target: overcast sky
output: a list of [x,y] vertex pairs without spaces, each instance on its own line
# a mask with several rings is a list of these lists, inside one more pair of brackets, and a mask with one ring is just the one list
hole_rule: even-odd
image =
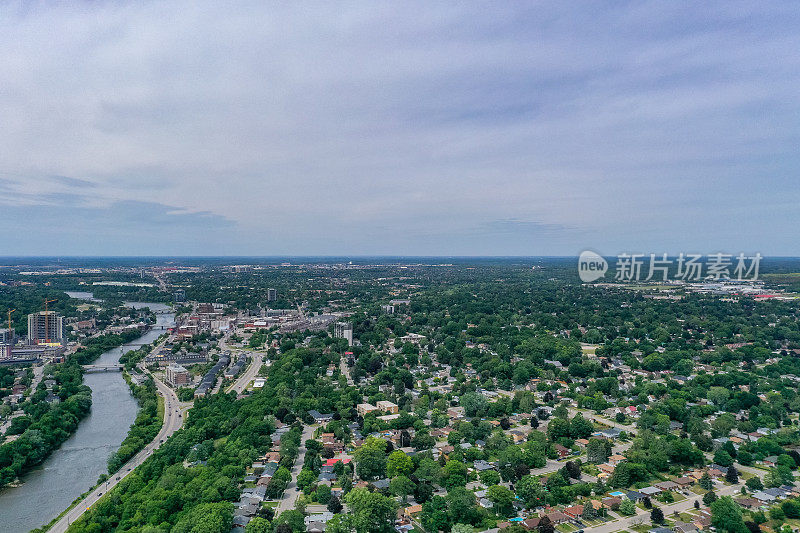
[[769,255],[800,255],[800,12],[795,2],[547,2],[250,2],[136,2],[3,3],[0,7],[0,255],[575,255],[587,247],[604,253],[759,252]]

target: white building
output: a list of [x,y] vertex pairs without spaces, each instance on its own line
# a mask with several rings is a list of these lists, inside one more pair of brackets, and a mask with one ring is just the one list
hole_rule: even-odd
[[349,347],[353,345],[353,327],[352,323],[346,322],[337,322],[334,327],[334,337],[347,339]]

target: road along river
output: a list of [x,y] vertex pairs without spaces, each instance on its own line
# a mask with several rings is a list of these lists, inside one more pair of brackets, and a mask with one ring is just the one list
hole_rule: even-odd
[[[107,460],[119,447],[136,417],[138,406],[121,374],[117,372],[84,374],[83,382],[92,389],[92,411],[82,420],[75,433],[38,468],[23,477],[21,486],[7,488],[0,493],[0,530],[4,533],[24,533],[48,523],[70,505],[73,500],[93,486],[101,474],[107,473]],[[121,355],[130,350],[138,349],[140,344],[150,343],[165,332],[160,329],[153,329],[131,343],[138,346],[125,346],[108,351],[101,355],[94,364],[103,365],[117,364]],[[154,311],[170,309],[166,305],[158,303],[130,302],[131,307],[148,307]],[[157,314],[157,325],[170,326],[174,324],[174,314]],[[91,293],[68,293],[73,297],[88,299],[92,297]]]

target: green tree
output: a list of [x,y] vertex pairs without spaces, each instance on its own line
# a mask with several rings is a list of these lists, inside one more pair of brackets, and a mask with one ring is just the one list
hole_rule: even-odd
[[752,491],[758,491],[764,488],[763,484],[761,480],[758,476],[754,476],[746,480],[745,484],[748,489]]
[[393,494],[402,498],[403,502],[406,502],[408,495],[414,493],[415,485],[407,476],[402,475],[394,478],[390,481],[389,487],[389,491]]
[[353,527],[357,533],[393,533],[395,516],[397,505],[394,500],[375,492],[371,493],[366,488],[355,488],[348,493],[345,498],[350,510]]
[[729,466],[733,464],[733,459],[730,454],[726,451],[722,449],[718,449],[714,455],[714,462],[720,465],[725,466]]
[[448,460],[441,472],[441,477],[443,484],[447,489],[451,489],[455,487],[462,487],[466,485],[467,481],[467,467],[461,461],[455,460]]
[[448,492],[445,498],[447,505],[449,514],[453,521],[472,522],[476,515],[476,498],[473,492],[469,491],[462,487],[457,487]]
[[545,504],[547,495],[547,491],[542,486],[539,479],[530,475],[525,475],[516,485],[516,494],[520,498],[527,508],[533,508],[541,506]]
[[332,490],[328,485],[322,484],[316,488],[315,495],[316,501],[326,506],[330,501],[332,496]]
[[620,503],[619,510],[620,513],[625,516],[632,516],[636,513],[636,509],[635,504],[630,499],[625,499]]
[[414,466],[413,462],[410,457],[400,450],[396,450],[389,455],[386,464],[386,472],[388,477],[392,478],[400,475],[407,476],[413,472]]
[[650,514],[651,521],[655,524],[660,524],[664,522],[664,515],[661,509],[657,507],[653,507]]
[[487,490],[487,498],[493,503],[495,512],[501,516],[510,516],[513,512],[513,506],[514,494],[508,489],[500,485],[492,485]]
[[198,505],[193,508],[177,522],[172,531],[179,533],[225,533],[229,532],[232,525],[232,505],[228,502],[218,502]]
[[729,496],[723,496],[710,504],[712,524],[720,531],[731,533],[747,533],[748,530],[744,523],[741,507]]
[[317,480],[317,476],[315,475],[313,471],[306,468],[303,468],[299,473],[297,477],[297,483],[298,487],[302,490],[311,485]]
[[428,457],[421,459],[414,474],[420,482],[431,483],[438,483],[440,476],[441,467],[433,460]]
[[594,438],[591,438],[586,448],[587,456],[587,460],[592,463],[598,464],[606,462],[610,456],[610,444],[608,441]]
[[386,442],[381,439],[369,436],[362,446],[355,450],[354,454],[354,458],[356,462],[356,471],[361,478],[367,480],[373,480],[385,477],[387,464],[386,449]]
[[271,524],[267,519],[257,516],[252,518],[245,528],[245,533],[271,533]]
[[292,532],[301,532],[305,530],[304,517],[303,513],[297,510],[289,510],[283,512],[277,516],[273,523],[274,526],[278,526],[285,525],[289,527]]
[[464,407],[465,415],[468,417],[480,417],[485,413],[488,407],[488,400],[481,394],[475,392],[471,392],[463,395],[460,399],[460,405]]
[[781,508],[787,518],[793,519],[800,518],[800,506],[796,501],[792,500],[787,500],[781,503]]
[[732,464],[726,473],[726,481],[732,484],[737,484],[739,481],[738,471],[736,469]]
[[499,484],[501,480],[500,474],[494,470],[485,470],[479,474],[482,483],[487,486]]

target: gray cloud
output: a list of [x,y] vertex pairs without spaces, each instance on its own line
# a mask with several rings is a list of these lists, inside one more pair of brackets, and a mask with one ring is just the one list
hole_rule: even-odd
[[[108,254],[114,237],[132,239],[122,215],[154,206],[146,231],[174,232],[170,210],[187,214],[184,239],[143,239],[143,253],[345,254],[350,253],[561,254],[592,247],[608,253],[630,248],[757,249],[768,253],[798,254],[792,229],[799,221],[798,86],[800,82],[800,16],[790,3],[751,6],[718,1],[698,10],[661,2],[539,5],[511,4],[351,3],[304,8],[295,4],[115,2],[0,6],[0,96],[3,102],[0,159],[5,194],[0,203],[19,206],[32,216],[37,205],[57,205],[63,227],[89,228],[108,218],[108,241],[70,237],[69,245]],[[24,242],[2,242],[23,229],[24,210],[20,219],[5,218],[0,243],[20,253],[34,253]],[[192,234],[192,222],[217,232]]]

